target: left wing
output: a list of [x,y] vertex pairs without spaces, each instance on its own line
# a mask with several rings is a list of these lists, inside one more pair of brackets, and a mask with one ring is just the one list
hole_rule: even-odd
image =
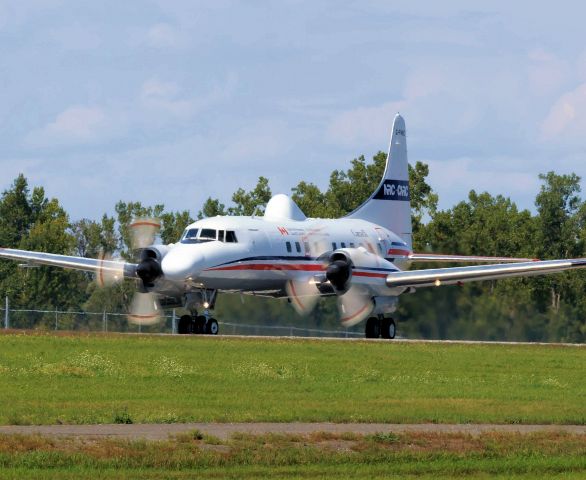
[[136,278],[136,264],[111,260],[106,260],[64,255],[5,248],[0,248],[0,258],[4,258],[14,260],[19,260],[29,264],[55,266],[70,269],[81,270],[96,273],[108,273],[115,274],[122,273],[124,277]]
[[586,268],[586,258],[576,259],[540,261],[536,261],[508,264],[500,264],[460,267],[443,268],[393,272],[386,277],[386,285],[391,288],[400,287],[427,287],[465,283],[469,282],[512,277],[541,275],[561,272],[567,270],[582,268]]

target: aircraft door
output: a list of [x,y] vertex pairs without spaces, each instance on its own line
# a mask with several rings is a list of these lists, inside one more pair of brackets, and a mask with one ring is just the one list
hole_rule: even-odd
[[376,238],[382,249],[383,253],[382,257],[386,257],[388,252],[391,247],[391,243],[383,229],[377,228],[375,228]]
[[270,248],[268,237],[264,231],[258,230],[249,230],[250,235],[249,250],[251,253],[255,252],[266,253]]

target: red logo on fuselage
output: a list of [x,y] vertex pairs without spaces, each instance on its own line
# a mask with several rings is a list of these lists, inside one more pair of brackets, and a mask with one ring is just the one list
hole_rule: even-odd
[[286,228],[282,227],[277,227],[279,231],[281,234],[282,235],[289,235],[289,233]]

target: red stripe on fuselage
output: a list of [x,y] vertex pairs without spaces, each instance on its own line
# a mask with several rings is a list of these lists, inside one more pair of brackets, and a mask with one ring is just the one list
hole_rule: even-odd
[[321,264],[243,264],[239,265],[234,265],[215,267],[207,269],[206,271],[223,271],[246,270],[282,270],[305,271],[323,271],[325,267]]
[[[269,271],[273,270],[282,271],[322,271],[326,268],[321,264],[243,264],[239,265],[233,265],[216,267],[205,270],[208,271],[241,271],[245,270],[260,271]],[[389,273],[358,271],[354,270],[352,274],[356,276],[380,278],[385,278]]]

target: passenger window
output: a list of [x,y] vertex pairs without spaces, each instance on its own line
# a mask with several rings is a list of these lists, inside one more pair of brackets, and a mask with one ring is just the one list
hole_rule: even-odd
[[381,256],[383,255],[383,250],[380,243],[377,243],[378,250]]
[[333,250],[337,250],[337,247],[336,242],[332,242],[332,246]]
[[292,251],[292,247],[290,242],[288,241],[286,242],[286,246],[287,252],[291,253],[290,252]]
[[202,229],[199,238],[202,240],[216,240],[216,230],[214,229]]
[[234,231],[226,231],[225,240],[228,243],[237,243],[237,239]]
[[346,248],[346,246],[345,242],[341,242],[341,248]]
[[299,253],[301,252],[301,247],[299,242],[295,242],[296,251]]
[[218,240],[222,242],[224,242],[224,238],[225,232],[224,230],[219,230],[218,233]]
[[355,248],[355,244],[352,242],[350,242],[350,248]]
[[310,253],[310,246],[308,242],[304,242],[304,245],[305,253],[309,255]]

